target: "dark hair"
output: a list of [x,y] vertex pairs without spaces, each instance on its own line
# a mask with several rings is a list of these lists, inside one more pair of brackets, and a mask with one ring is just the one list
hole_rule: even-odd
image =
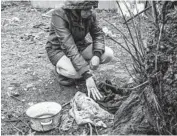
[[77,16],[81,16],[81,9],[65,9],[65,10],[67,14],[67,15],[72,14],[72,12],[73,10],[77,12],[76,13],[79,15]]

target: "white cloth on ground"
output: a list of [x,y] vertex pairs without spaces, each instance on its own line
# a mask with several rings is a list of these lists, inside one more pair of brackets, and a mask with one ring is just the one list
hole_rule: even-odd
[[86,96],[87,95],[81,92],[77,92],[74,97],[71,101],[71,105],[72,107],[69,112],[71,116],[75,119],[77,124],[79,125],[82,124],[91,123],[93,125],[97,126],[101,126],[105,128],[111,124],[112,126],[113,122],[114,116],[115,115],[111,114],[103,109],[92,99]]

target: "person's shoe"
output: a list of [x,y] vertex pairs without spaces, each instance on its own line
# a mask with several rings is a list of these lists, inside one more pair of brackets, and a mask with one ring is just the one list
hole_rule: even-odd
[[55,71],[54,70],[54,74],[55,76],[57,81],[58,81],[60,85],[67,86],[73,85],[75,82],[75,80],[70,78],[68,78],[59,74]]

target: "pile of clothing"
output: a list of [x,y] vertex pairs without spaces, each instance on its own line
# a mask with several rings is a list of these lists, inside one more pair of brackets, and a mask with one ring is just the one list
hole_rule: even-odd
[[113,114],[115,114],[122,102],[124,100],[129,96],[130,92],[130,90],[120,88],[112,84],[110,80],[106,80],[105,82],[101,82],[98,86],[98,88],[101,94],[104,96],[103,99],[96,101],[99,105],[101,107],[107,111]]
[[[122,102],[122,100],[126,99],[129,93],[124,89],[117,88],[116,86],[112,85],[112,83],[108,80],[106,80],[106,81],[99,84],[98,87],[99,90],[103,97],[101,100],[94,101],[92,98],[86,96],[86,94],[81,92],[77,92],[73,98],[70,103],[71,108],[65,117],[63,117],[62,125],[60,126],[61,130],[65,131],[70,129],[72,128],[74,124],[81,125],[91,123],[93,126],[105,128],[110,128],[113,126],[114,122],[114,115],[115,113],[118,109]],[[74,121],[75,119],[75,123]]]
[[112,125],[113,125],[113,123],[114,115],[109,113],[109,112],[103,109],[91,98],[87,97],[85,93],[79,92],[77,92],[71,102],[71,105],[72,107],[69,112],[70,114],[75,120],[78,125],[82,124],[86,124],[89,123],[95,126],[100,126],[106,128]]

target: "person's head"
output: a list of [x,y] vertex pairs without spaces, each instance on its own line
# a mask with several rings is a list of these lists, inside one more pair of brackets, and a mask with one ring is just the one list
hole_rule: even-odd
[[67,9],[74,10],[81,15],[82,18],[87,18],[91,16],[92,14],[93,9],[97,7],[98,7],[98,1],[93,1],[81,0],[77,1],[79,0],[75,0],[73,1],[66,1],[64,7],[62,8]]
[[92,9],[82,9],[80,12],[81,17],[85,19],[91,16],[92,14]]

